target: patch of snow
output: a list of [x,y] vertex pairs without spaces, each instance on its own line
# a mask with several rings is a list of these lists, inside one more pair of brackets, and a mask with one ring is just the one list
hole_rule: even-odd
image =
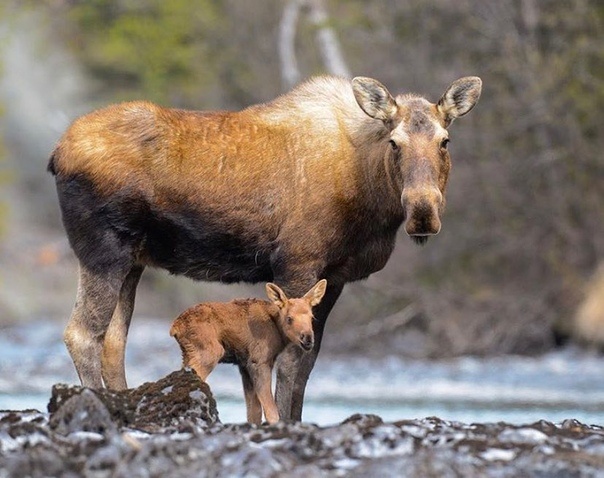
[[351,452],[354,457],[365,458],[375,458],[391,456],[411,455],[414,451],[414,441],[412,437],[401,438],[399,437],[395,440],[391,441],[385,440],[380,440],[377,436],[372,438],[366,438],[362,441],[355,443],[351,450]]
[[499,435],[498,439],[503,442],[519,443],[540,444],[545,442],[548,438],[546,434],[538,430],[531,428],[520,428],[518,429],[509,429],[505,430]]
[[416,425],[408,425],[406,424],[401,426],[401,430],[402,430],[406,433],[416,438],[423,438],[427,435],[428,431],[423,427]]
[[480,454],[481,458],[487,461],[511,461],[516,457],[517,453],[515,450],[510,450],[494,448],[491,448]]
[[541,453],[545,455],[553,455],[555,452],[555,448],[551,445],[547,444],[539,447],[538,450]]
[[335,467],[338,469],[346,470],[350,470],[358,466],[361,462],[362,461],[346,457],[344,458],[338,459],[333,462]]
[[78,431],[69,434],[68,437],[70,440],[78,442],[87,440],[94,441],[101,441],[105,439],[105,436],[99,433],[86,431]]
[[170,438],[175,441],[185,441],[190,440],[194,435],[191,433],[185,432],[182,432],[178,433],[174,433],[170,434]]

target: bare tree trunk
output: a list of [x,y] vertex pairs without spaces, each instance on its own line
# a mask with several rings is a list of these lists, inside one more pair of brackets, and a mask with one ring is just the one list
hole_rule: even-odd
[[328,73],[339,76],[350,77],[350,71],[345,61],[335,32],[329,23],[329,17],[322,0],[289,0],[285,5],[279,28],[279,42],[278,47],[281,65],[281,71],[282,81],[285,89],[289,89],[301,80],[301,74],[298,67],[295,49],[295,41],[298,21],[301,8],[305,7],[308,11],[309,22],[316,28],[316,39],[324,67]]
[[316,39],[320,50],[325,68],[330,74],[346,77],[350,77],[350,71],[345,61],[335,32],[329,23],[329,18],[323,0],[307,0],[306,4],[309,9],[309,17],[311,22],[317,29]]
[[301,4],[301,0],[291,0],[285,5],[279,28],[279,42],[278,47],[281,65],[281,73],[284,89],[288,90],[300,81],[301,75],[297,63],[295,48],[295,41],[297,25]]

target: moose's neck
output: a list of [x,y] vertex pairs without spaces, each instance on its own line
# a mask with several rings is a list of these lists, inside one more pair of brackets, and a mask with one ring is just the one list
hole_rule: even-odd
[[398,226],[402,223],[404,213],[401,202],[402,187],[397,166],[389,154],[388,132],[383,129],[376,129],[373,123],[374,129],[364,128],[359,128],[356,133],[351,139],[356,151],[355,159],[361,180],[358,186],[362,197],[362,203],[373,221],[379,221]]
[[298,191],[297,197],[301,198],[305,189],[311,197],[314,193],[307,189],[312,186],[314,190],[335,191],[334,195],[351,214],[373,222],[402,222],[401,190],[394,166],[388,162],[387,153],[389,132],[381,121],[370,118],[359,106],[355,98],[349,81],[332,77],[318,77],[301,84],[291,92],[269,103],[248,108],[243,114],[250,115],[276,132],[286,132],[287,146],[293,153],[291,163],[295,165],[288,175],[291,187]]

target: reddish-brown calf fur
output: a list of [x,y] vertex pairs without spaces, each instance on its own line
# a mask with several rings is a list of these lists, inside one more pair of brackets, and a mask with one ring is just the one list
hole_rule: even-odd
[[219,361],[237,364],[241,372],[247,411],[247,420],[251,423],[260,424],[263,410],[267,421],[272,424],[279,420],[278,410],[271,391],[271,375],[276,358],[290,342],[307,351],[312,349],[314,343],[312,307],[320,302],[325,292],[326,280],[321,280],[301,298],[288,299],[284,292],[275,284],[267,283],[267,291],[270,301],[257,299],[241,299],[226,303],[202,303],[188,309],[173,321],[170,333],[180,345],[183,357],[183,366],[192,367],[201,379],[205,380]]
[[201,112],[164,108],[144,101],[110,106],[77,119],[61,138],[47,166],[55,178],[65,229],[80,266],[77,299],[64,338],[82,383],[90,387],[125,388],[124,354],[137,284],[145,266],[158,267],[199,280],[230,282],[277,282],[292,296],[298,297],[321,277],[330,282],[324,298],[315,312],[315,347],[308,355],[288,347],[278,365],[276,396],[282,418],[300,419],[305,386],[317,356],[326,319],[346,283],[362,279],[384,267],[393,250],[399,226],[419,244],[439,231],[451,161],[447,149],[450,122],[471,110],[480,96],[481,82],[477,77],[464,77],[452,83],[436,104],[416,95],[392,96],[380,82],[360,76],[350,81],[341,78],[321,77],[309,80],[276,100],[235,112]]

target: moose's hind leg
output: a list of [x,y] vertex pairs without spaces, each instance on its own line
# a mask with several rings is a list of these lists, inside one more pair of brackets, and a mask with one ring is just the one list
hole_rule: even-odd
[[114,311],[108,328],[106,332],[103,345],[101,365],[102,377],[106,387],[115,390],[122,390],[127,388],[127,384],[125,374],[125,351],[128,332],[133,312],[137,285],[144,269],[144,266],[135,266],[130,271],[126,277],[121,288],[118,301]]
[[245,367],[240,365],[239,368],[242,379],[246,408],[247,421],[250,423],[260,425],[262,421],[262,408],[252,380],[249,373]]
[[255,364],[248,367],[249,374],[266,419],[269,424],[273,424],[279,421],[280,418],[276,403],[271,390],[271,382],[272,368],[267,364]]
[[58,174],[56,178],[58,195],[62,213],[63,222],[71,246],[80,263],[78,290],[75,306],[64,334],[65,342],[73,360],[82,384],[89,387],[102,387],[102,375],[101,366],[103,343],[118,301],[126,277],[135,265],[135,253],[142,239],[139,220],[143,207],[130,190],[111,190],[102,188],[102,178],[89,178],[84,174],[63,175]]
[[123,280],[123,274],[116,272],[95,273],[80,264],[78,290],[75,305],[69,322],[64,333],[64,340],[83,386],[94,388],[102,388],[103,384],[101,372],[101,356],[104,339],[117,303]]
[[[205,381],[224,355],[224,347],[216,340],[208,340],[201,343],[184,341],[183,366],[190,367],[194,370],[201,380]],[[203,329],[195,331],[201,337],[208,337],[209,333],[204,333]]]

